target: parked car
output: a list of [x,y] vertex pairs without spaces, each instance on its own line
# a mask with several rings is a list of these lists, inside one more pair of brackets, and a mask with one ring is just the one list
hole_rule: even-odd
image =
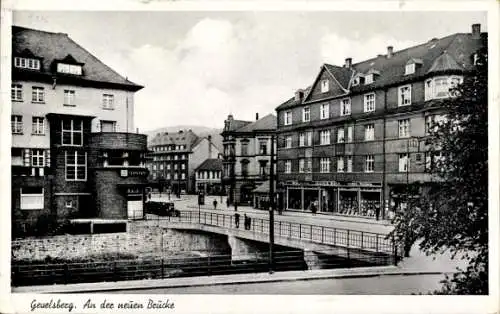
[[150,201],[145,203],[145,207],[146,213],[160,216],[164,216],[179,217],[180,215],[180,211],[175,209],[174,203],[172,202],[162,202]]

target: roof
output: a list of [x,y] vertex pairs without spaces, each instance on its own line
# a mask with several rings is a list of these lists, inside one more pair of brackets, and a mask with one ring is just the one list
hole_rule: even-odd
[[175,133],[170,132],[157,133],[149,142],[148,146],[171,145],[186,145],[186,150],[190,151],[202,138],[198,137],[192,130],[180,130]]
[[245,132],[266,131],[271,131],[276,130],[277,124],[277,118],[273,114],[269,114],[264,117],[252,123],[246,125],[234,131],[239,132]]
[[[55,73],[52,66],[54,61],[66,61],[75,64],[79,64],[83,65],[83,75],[77,78],[81,80],[117,84],[129,89],[136,91],[144,87],[130,81],[116,72],[74,41],[66,33],[56,33],[16,26],[12,26],[12,56],[23,55],[41,59],[41,74],[50,75],[52,78],[55,74],[62,76],[69,76],[59,73]],[[34,72],[29,70],[14,68],[17,72],[26,71]]]
[[204,170],[211,171],[222,171],[222,159],[207,159],[195,169],[197,170],[195,171],[201,171],[199,170],[206,171]]
[[223,131],[225,132],[230,131],[234,131],[243,127],[247,125],[252,123],[251,121],[237,120],[232,119],[232,116],[230,116],[230,118],[225,121],[226,123],[226,125]]
[[[419,78],[433,73],[446,71],[453,72],[461,72],[473,69],[473,59],[471,56],[481,48],[486,46],[487,33],[483,33],[479,36],[474,36],[470,33],[458,33],[438,39],[433,39],[427,42],[392,53],[391,57],[384,55],[378,55],[377,57],[353,64],[351,68],[342,67],[329,64],[324,64],[320,71],[328,70],[332,74],[342,87],[348,90],[348,93],[360,93],[386,86],[398,84]],[[350,82],[354,76],[368,74],[371,71],[380,74],[373,83],[353,86]],[[304,101],[297,101],[292,97],[278,106],[275,110],[281,110],[299,105]],[[419,64],[414,74],[405,75],[405,66],[411,61]],[[318,98],[311,98],[315,100]]]

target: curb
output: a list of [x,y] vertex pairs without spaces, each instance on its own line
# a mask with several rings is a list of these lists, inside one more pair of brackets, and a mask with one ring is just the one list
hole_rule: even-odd
[[241,278],[242,274],[232,275],[174,278],[146,280],[93,283],[89,283],[65,285],[30,286],[24,287],[12,287],[12,293],[90,293],[114,291],[141,290],[194,287],[266,283],[334,279],[347,279],[392,276],[442,275],[448,272],[436,271],[416,271],[400,270],[395,266],[382,266],[371,270],[366,268],[354,269],[343,269],[314,271],[316,270],[307,271],[287,272],[246,274],[242,275],[248,278]]

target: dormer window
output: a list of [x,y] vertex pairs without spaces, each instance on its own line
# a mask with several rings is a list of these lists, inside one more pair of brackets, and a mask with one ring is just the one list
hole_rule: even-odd
[[15,57],[14,60],[14,66],[17,68],[23,68],[33,70],[40,70],[41,67],[40,60],[33,58],[19,57]]
[[80,65],[69,64],[63,63],[58,63],[57,66],[57,72],[60,73],[76,75],[82,75],[82,66]]
[[368,72],[365,76],[365,84],[369,84],[373,83],[376,79],[377,76],[380,75],[380,72],[372,68]]
[[405,75],[407,75],[415,73],[415,63],[410,63],[412,64],[407,64],[405,68]]
[[373,83],[374,79],[374,75],[372,74],[370,74],[366,76],[365,79],[365,84],[369,84]]
[[363,84],[364,84],[365,80],[364,76],[358,75],[357,76],[353,78],[352,85],[353,86],[357,86]]
[[321,81],[321,92],[324,93],[329,91],[329,81],[326,79],[322,80]]

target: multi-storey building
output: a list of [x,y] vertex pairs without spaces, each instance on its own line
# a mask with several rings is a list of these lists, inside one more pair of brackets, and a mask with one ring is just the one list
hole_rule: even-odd
[[416,182],[431,184],[434,179],[425,169],[438,156],[431,156],[426,151],[425,137],[432,122],[445,117],[440,105],[443,99],[450,97],[449,89],[461,81],[474,66],[478,50],[486,46],[486,33],[481,33],[479,24],[474,24],[471,33],[458,33],[439,39],[434,38],[422,44],[399,51],[389,47],[386,54],[358,63],[352,63],[352,58],[347,58],[343,66],[324,64],[311,86],[296,92],[295,96],[277,107],[278,123],[278,181],[283,191],[286,209],[308,210],[314,202],[322,212],[385,218],[390,218],[394,209],[398,206],[404,207],[408,200],[407,185]]
[[157,133],[149,143],[149,148],[151,152],[148,164],[151,174],[150,178],[151,182],[160,185],[162,189],[169,189],[175,194],[195,192],[195,169],[204,161],[208,158],[217,158],[219,152],[215,145],[212,143],[211,136],[205,137],[199,137],[191,130],[180,130],[176,133]]
[[253,190],[258,186],[269,179],[272,136],[276,130],[276,116],[270,114],[259,120],[257,113],[255,122],[239,120],[235,120],[232,115],[228,116],[222,133],[224,150],[223,157],[223,184],[228,192],[228,196],[231,203],[246,204],[250,205],[253,201]]
[[12,30],[12,88],[11,92],[12,108],[11,126],[12,130],[12,215],[15,231],[26,230],[30,222],[36,223],[40,216],[48,217],[59,220],[75,217],[124,218],[136,215],[142,216],[143,186],[146,182],[147,170],[144,165],[147,146],[147,136],[133,133],[134,93],[143,88],[121,76],[75,42],[67,34],[54,33],[14,26]]
[[222,159],[217,158],[215,159],[207,159],[195,169],[196,187],[196,193],[202,192],[208,195],[222,195],[223,190],[222,187]]

